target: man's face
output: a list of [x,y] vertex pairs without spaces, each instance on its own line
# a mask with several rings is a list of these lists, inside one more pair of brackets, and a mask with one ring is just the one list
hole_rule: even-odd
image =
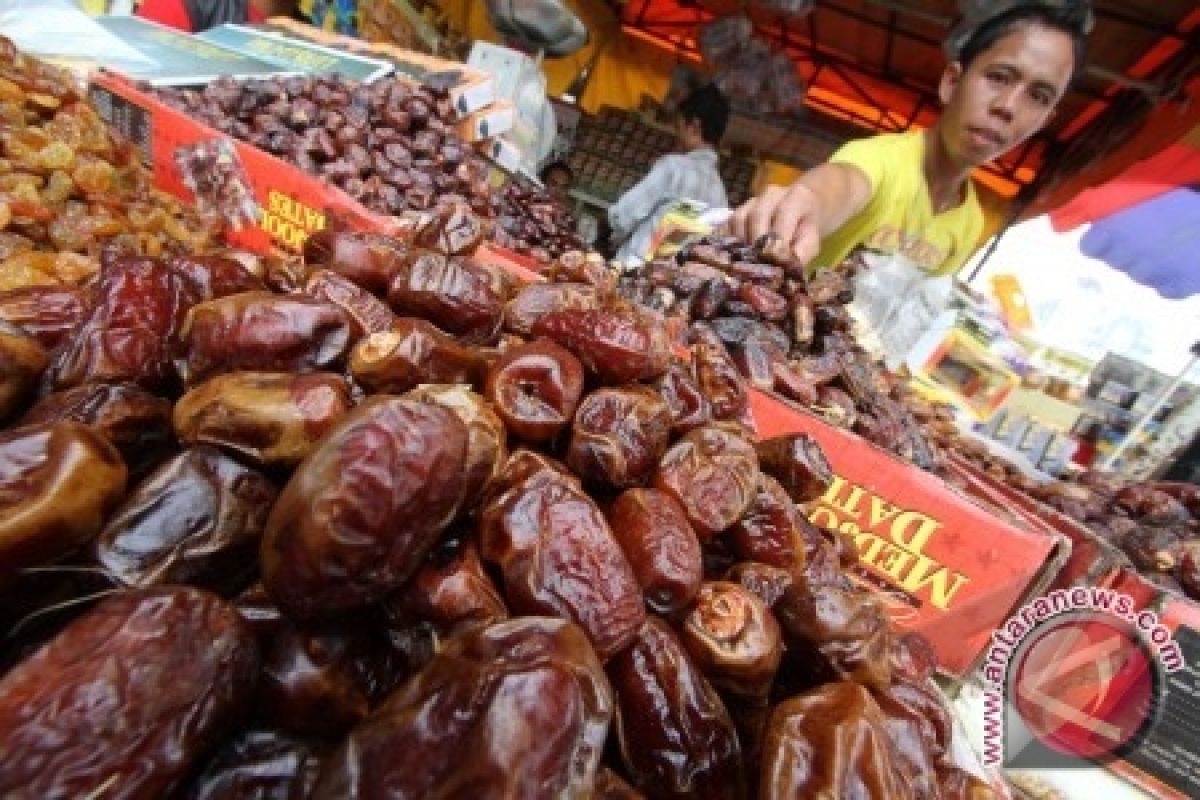
[[1043,126],[1066,90],[1073,67],[1074,52],[1071,38],[1063,32],[1031,24],[1010,32],[977,56],[966,71],[956,62],[948,66],[942,80],[940,95],[945,105],[939,125],[943,141],[951,158],[964,165],[978,165],[991,161],[1024,141]]

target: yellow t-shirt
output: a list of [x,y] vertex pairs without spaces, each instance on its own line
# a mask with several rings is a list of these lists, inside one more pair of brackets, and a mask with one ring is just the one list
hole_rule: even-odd
[[968,179],[965,202],[940,214],[934,214],[923,170],[924,156],[924,133],[920,129],[898,134],[886,134],[849,142],[841,147],[830,160],[858,167],[870,180],[873,195],[864,209],[823,241],[821,249],[812,266],[817,267],[837,266],[858,245],[887,254],[900,253],[932,276],[951,274],[959,270],[977,247],[984,225],[984,216],[972,182]]

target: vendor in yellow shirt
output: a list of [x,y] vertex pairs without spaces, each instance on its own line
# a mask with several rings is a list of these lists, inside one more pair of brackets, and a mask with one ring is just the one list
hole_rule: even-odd
[[731,232],[752,243],[769,234],[775,235],[769,246],[777,257],[799,261],[813,268],[837,266],[855,247],[862,246],[888,254],[901,254],[932,276],[951,274],[960,269],[978,245],[984,218],[970,177],[971,171],[1024,142],[1050,119],[1055,106],[1083,65],[1084,35],[1076,13],[1038,3],[1020,3],[980,24],[959,48],[957,58],[945,68],[938,91],[944,108],[933,128],[848,142],[826,163],[809,171],[787,187],[771,187],[739,208],[730,222]]

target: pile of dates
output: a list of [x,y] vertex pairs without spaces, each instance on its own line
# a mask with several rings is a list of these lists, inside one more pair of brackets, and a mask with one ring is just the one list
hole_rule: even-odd
[[455,133],[457,114],[446,89],[415,85],[393,77],[366,84],[331,75],[239,81],[224,77],[200,89],[153,89],[164,102],[219,131],[249,143],[335,185],[368,208],[387,215],[402,215],[407,211],[426,211],[445,203],[466,203],[478,214],[490,217],[494,211],[486,161]]
[[194,252],[208,248],[217,232],[213,223],[181,208],[178,202],[152,189],[150,176],[131,145],[114,139],[69,74],[19,53],[10,40],[0,37],[0,292],[17,286],[72,287],[87,283],[99,270],[99,254],[108,247],[155,256],[172,251]]
[[624,272],[617,288],[622,296],[674,318],[687,328],[689,340],[723,347],[753,387],[774,392],[818,413],[833,424],[856,431],[869,440],[924,469],[935,469],[939,459],[920,426],[900,399],[900,388],[854,342],[846,306],[853,298],[850,267],[823,271],[807,277],[802,266],[773,264],[759,249],[732,238],[713,236],[684,246],[673,259],[656,260]]
[[499,211],[492,237],[499,244],[513,251],[533,258],[542,263],[548,263],[568,252],[582,250],[584,246],[577,233],[577,223],[570,211],[537,187],[514,180],[508,184],[500,195]]
[[802,507],[822,494],[832,477],[823,452],[803,434],[756,441],[740,423],[747,387],[718,339],[700,336],[681,360],[659,319],[582,281],[517,286],[471,259],[471,227],[460,207],[435,216],[407,241],[333,230],[312,235],[291,283],[276,288],[226,257],[108,256],[76,324],[64,326],[28,310],[0,328],[0,625],[6,635],[0,689],[0,795],[7,797],[365,798],[372,797],[985,798],[992,791],[951,759],[952,720],[933,682],[934,655],[922,637],[895,633],[877,596],[855,587],[843,571],[855,558],[852,544],[807,522]]

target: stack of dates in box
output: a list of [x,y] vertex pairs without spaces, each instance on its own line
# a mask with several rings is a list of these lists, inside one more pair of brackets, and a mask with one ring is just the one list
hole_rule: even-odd
[[471,258],[484,226],[455,206],[430,217],[404,242],[364,233],[322,231],[307,239],[304,260],[276,290],[228,258],[109,256],[86,299],[80,322],[47,348],[34,337],[35,318],[0,335],[0,392],[7,398],[0,430],[0,608],[7,637],[0,687],[0,795],[7,797],[763,797],[981,798],[992,792],[951,758],[952,719],[931,679],[934,656],[921,637],[895,634],[877,597],[854,587],[842,571],[853,556],[845,541],[809,525],[799,505],[821,496],[832,477],[822,452],[802,434],[755,442],[739,423],[747,387],[700,339],[680,362],[659,319],[588,284],[511,284]]
[[448,92],[389,77],[365,84],[330,75],[242,81],[222,78],[200,89],[153,89],[163,102],[219,131],[249,143],[335,185],[368,208],[385,215],[400,215],[409,210],[425,211],[445,204],[468,203],[477,214],[490,217],[494,212],[486,160],[456,134],[456,116]]
[[853,430],[923,469],[933,469],[938,459],[915,419],[899,399],[901,390],[852,340],[850,318],[843,306],[852,299],[851,269],[825,270],[808,277],[795,265],[782,266],[766,260],[759,249],[730,238],[711,236],[682,248],[674,259],[654,261],[626,272],[619,281],[621,295],[682,321],[687,327],[689,341],[724,350],[754,387],[777,393],[821,414],[830,423]]
[[501,246],[542,263],[548,263],[568,252],[582,250],[583,243],[577,232],[577,223],[570,211],[550,197],[545,191],[514,179],[505,188],[500,196],[499,214],[493,236],[494,241]]

